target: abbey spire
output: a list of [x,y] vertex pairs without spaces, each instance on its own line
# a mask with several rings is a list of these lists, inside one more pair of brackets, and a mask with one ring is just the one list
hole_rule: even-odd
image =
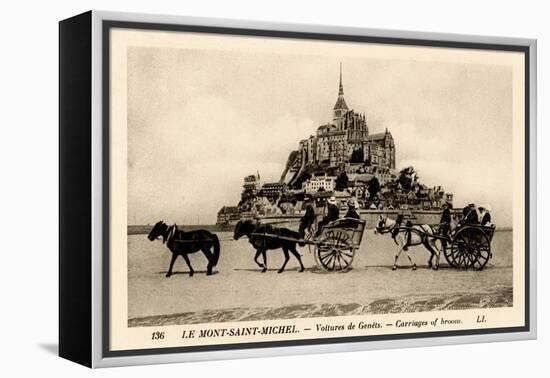
[[348,108],[344,98],[344,95],[342,79],[342,65],[340,62],[340,74],[339,89],[338,98],[335,105],[333,109],[334,110],[334,114],[333,119],[334,123],[338,123],[343,117],[348,110]]
[[339,96],[343,96],[344,92],[343,92],[342,75],[342,65],[340,62],[340,73],[339,90]]

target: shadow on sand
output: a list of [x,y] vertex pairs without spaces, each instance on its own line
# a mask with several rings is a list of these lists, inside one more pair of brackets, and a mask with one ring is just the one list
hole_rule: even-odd
[[[189,271],[174,271],[173,270],[172,275],[189,275]],[[208,272],[205,270],[194,270],[194,274],[205,274]],[[167,271],[160,271],[155,273],[158,274],[166,275]],[[215,275],[219,273],[219,271],[215,270],[213,270],[212,275]]]
[[[262,272],[262,268],[257,267],[259,268],[234,268],[233,271],[252,272],[256,272],[260,273]],[[299,267],[294,267],[296,268],[285,268],[284,272],[299,272]],[[266,273],[273,272],[278,272],[279,268],[268,268]],[[311,271],[312,268],[305,268],[303,272]]]

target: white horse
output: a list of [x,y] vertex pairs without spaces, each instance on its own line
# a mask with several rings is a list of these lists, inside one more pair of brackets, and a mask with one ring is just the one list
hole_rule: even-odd
[[[413,270],[416,270],[416,264],[408,253],[408,247],[422,245],[432,254],[427,264],[435,270],[439,269],[440,255],[442,245],[439,249],[435,243],[440,239],[436,238],[438,234],[433,226],[427,224],[419,225],[411,225],[413,224],[402,225],[402,216],[398,216],[397,221],[381,215],[375,229],[375,233],[383,234],[390,233],[395,243],[400,247],[395,257],[394,264],[392,270],[397,270],[397,260],[403,251],[411,263]],[[436,260],[435,266],[432,262],[435,256]]]

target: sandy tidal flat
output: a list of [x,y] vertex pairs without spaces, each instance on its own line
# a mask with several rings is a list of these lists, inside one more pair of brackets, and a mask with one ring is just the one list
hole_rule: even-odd
[[512,306],[512,231],[496,232],[492,244],[494,256],[482,272],[456,270],[448,267],[442,254],[440,271],[433,271],[427,267],[428,253],[421,247],[411,248],[410,252],[419,267],[415,272],[410,269],[408,260],[403,254],[398,264],[402,267],[396,271],[391,270],[396,249],[395,243],[387,236],[375,235],[372,230],[367,230],[353,263],[353,270],[346,273],[327,273],[316,270],[313,256],[307,247],[299,248],[306,271],[298,272],[298,264],[292,255],[284,273],[278,274],[277,270],[283,263],[282,250],[268,251],[268,271],[264,274],[253,261],[254,251],[245,238],[234,242],[231,233],[219,233],[221,244],[220,259],[213,276],[205,276],[206,259],[201,252],[190,256],[196,274],[192,277],[188,277],[188,268],[180,257],[175,265],[173,277],[165,278],[171,254],[161,241],[150,242],[145,235],[129,235],[128,281],[129,326],[184,324],[216,322],[365,314],[411,312]]

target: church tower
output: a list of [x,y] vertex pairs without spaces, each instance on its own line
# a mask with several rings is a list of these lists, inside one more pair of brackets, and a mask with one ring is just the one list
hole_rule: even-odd
[[339,89],[338,98],[335,105],[333,109],[334,113],[333,117],[333,121],[336,125],[340,124],[343,117],[348,110],[348,108],[344,98],[344,94],[342,80],[342,65],[340,62],[340,76]]

